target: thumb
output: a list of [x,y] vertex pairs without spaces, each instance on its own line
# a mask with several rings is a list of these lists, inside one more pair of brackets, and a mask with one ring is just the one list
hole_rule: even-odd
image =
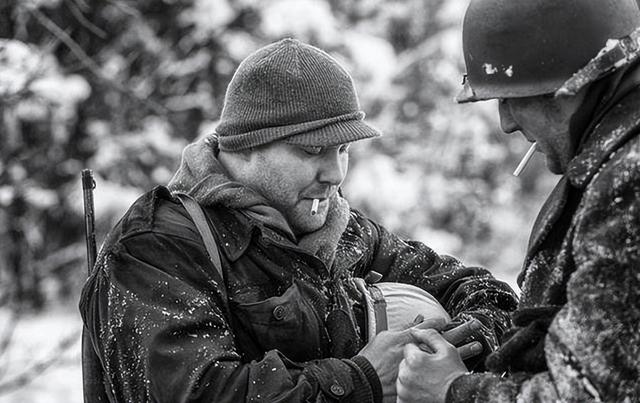
[[412,323],[408,323],[403,327],[402,332],[407,335],[407,340],[404,342],[407,343],[411,341],[415,341],[415,338],[411,336],[411,330],[416,329],[434,329],[441,330],[445,327],[447,323],[445,319],[440,317],[434,318],[424,319],[424,315],[418,315]]
[[425,353],[424,349],[423,349],[412,343],[407,343],[409,344],[406,344],[403,350],[404,358],[410,362],[414,362],[417,357],[419,357]]

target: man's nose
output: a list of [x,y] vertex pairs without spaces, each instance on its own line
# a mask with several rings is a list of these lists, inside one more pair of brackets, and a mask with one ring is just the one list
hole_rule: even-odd
[[507,104],[507,100],[503,99],[499,99],[499,112],[501,129],[506,133],[512,133],[520,129],[519,125],[517,123],[514,119],[512,115],[509,107]]
[[331,149],[326,152],[320,162],[318,177],[318,181],[332,185],[340,185],[344,179],[346,174],[348,161],[348,154],[342,153],[337,149]]

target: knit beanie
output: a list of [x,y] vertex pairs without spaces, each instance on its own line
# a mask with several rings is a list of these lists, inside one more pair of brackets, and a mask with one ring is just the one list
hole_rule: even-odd
[[220,122],[216,129],[220,150],[237,151],[284,139],[289,143],[305,146],[332,146],[379,136],[380,132],[362,121],[365,115],[360,109],[359,102],[351,76],[337,61],[322,50],[294,39],[284,39],[259,49],[242,61],[228,86]]

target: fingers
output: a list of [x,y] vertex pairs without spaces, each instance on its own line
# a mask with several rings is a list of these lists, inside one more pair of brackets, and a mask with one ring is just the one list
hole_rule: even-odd
[[[404,349],[404,358],[399,365],[398,377],[396,383],[397,402],[415,402],[423,400],[419,389],[413,384],[423,384],[422,379],[426,371],[422,371],[420,368],[420,362],[421,356],[425,353],[420,351],[416,345],[412,344],[407,344]],[[416,394],[420,395],[419,398]]]
[[[483,347],[481,343],[477,341],[474,341],[457,347],[458,352],[463,360],[476,356],[482,353]],[[427,344],[423,343],[418,343],[418,348],[423,351],[432,354],[436,352]],[[446,339],[446,332],[442,334],[443,338],[450,343],[452,342]]]
[[423,343],[419,343],[421,344],[418,344],[419,349],[425,352],[433,354],[434,352],[429,346]]
[[401,365],[408,365],[408,363],[412,363],[416,361],[424,352],[423,345],[425,349],[426,348],[431,348],[423,344],[419,346],[415,344],[407,344],[404,348],[404,357],[406,362],[402,362]]
[[399,365],[396,387],[398,402],[445,402],[451,382],[468,372],[458,353],[457,349],[450,344],[434,329],[417,330],[413,328],[413,332],[436,352],[432,354],[426,353],[414,344],[409,344],[404,347],[404,358]]
[[[448,349],[452,347],[437,330],[431,328],[429,329],[412,328],[411,330],[411,334],[417,344],[421,346],[423,351],[431,352],[435,354],[440,351]],[[414,346],[417,351],[420,352],[421,348]],[[408,348],[411,344],[408,344],[404,349]],[[409,350],[413,352],[413,349]]]
[[482,325],[480,321],[474,319],[452,329],[446,331],[442,333],[443,337],[450,343],[456,346],[468,338],[481,329]]
[[423,315],[418,315],[413,322],[408,325],[403,332],[406,337],[404,343],[419,342],[413,336],[412,329],[435,329],[440,330],[444,328],[448,322],[443,318],[436,318],[424,319]]
[[480,342],[474,341],[475,342],[468,343],[464,345],[457,348],[459,354],[463,361],[467,359],[478,355],[482,353],[483,347]]

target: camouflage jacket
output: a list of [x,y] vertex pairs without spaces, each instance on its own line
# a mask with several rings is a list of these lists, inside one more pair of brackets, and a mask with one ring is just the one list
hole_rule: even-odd
[[573,158],[567,171],[542,208],[531,235],[528,253],[520,278],[522,294],[509,339],[486,363],[495,372],[462,376],[453,383],[447,395],[447,402],[540,402],[556,401],[579,402],[599,401],[612,402],[640,402],[640,243],[640,88],[636,87],[607,111],[587,137],[578,155]]

